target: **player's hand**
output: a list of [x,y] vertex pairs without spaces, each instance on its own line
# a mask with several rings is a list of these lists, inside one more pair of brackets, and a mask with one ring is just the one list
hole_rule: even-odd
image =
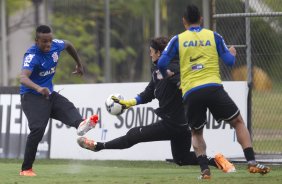
[[73,74],[81,76],[84,74],[84,70],[82,65],[76,65],[75,71],[72,72]]
[[37,90],[37,92],[41,94],[47,98],[49,98],[49,96],[51,93],[49,89],[45,87],[39,87]]
[[[166,78],[173,76],[175,73],[170,70],[167,69],[167,74]],[[163,77],[159,70],[156,71],[157,77],[157,79],[162,80],[163,78]]]
[[170,70],[167,69],[167,76],[170,77],[174,75],[175,73]]
[[234,56],[236,56],[236,50],[234,46],[231,46],[229,49],[230,53]]
[[120,103],[118,104],[122,105],[123,110],[124,109],[127,109],[137,104],[137,103],[136,99],[124,100],[116,98],[118,97],[112,96],[111,99],[116,103]]

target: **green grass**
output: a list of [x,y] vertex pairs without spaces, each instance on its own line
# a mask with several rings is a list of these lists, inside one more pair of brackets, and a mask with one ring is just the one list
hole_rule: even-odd
[[281,139],[277,140],[273,139],[269,140],[258,140],[254,141],[253,146],[254,147],[256,152],[261,153],[280,153],[280,154],[282,153],[281,148],[282,150],[282,143]]
[[258,92],[254,91],[252,100],[253,104],[252,110],[253,112],[253,128],[274,129],[278,129],[282,130],[282,122],[281,124],[282,117],[282,113],[281,115],[282,109],[282,91],[280,91]]
[[0,180],[0,184],[59,184],[63,183],[74,184],[88,184],[92,183],[101,184],[176,184],[199,183],[230,184],[250,184],[254,183],[259,184],[278,184],[282,183],[282,179],[281,175],[282,171],[282,166],[272,166],[272,171],[268,175],[262,176],[258,174],[251,174],[246,171],[246,165],[236,165],[237,169],[237,173],[226,174],[212,167],[212,179],[209,181],[200,181],[196,178],[199,174],[199,166],[188,166],[180,167],[174,164],[169,164],[165,162],[155,161],[86,161],[64,160],[37,160],[34,165],[34,169],[37,173],[37,177],[25,177],[19,176],[19,169],[21,165],[21,160],[8,160],[0,159],[0,169],[1,167]]
[[276,154],[282,153],[282,122],[281,124],[282,116],[282,92],[281,85],[277,83],[274,83],[275,88],[271,91],[266,92],[262,92],[254,91],[252,100],[253,104],[252,109],[252,131],[253,133],[254,147],[257,153],[271,153]]

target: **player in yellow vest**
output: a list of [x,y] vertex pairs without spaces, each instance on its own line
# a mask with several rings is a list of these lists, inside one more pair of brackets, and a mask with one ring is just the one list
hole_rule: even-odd
[[264,174],[270,172],[270,168],[256,162],[249,132],[245,125],[238,108],[226,92],[223,87],[219,71],[219,65],[218,61],[220,57],[226,65],[232,66],[235,62],[236,51],[234,47],[227,48],[222,37],[217,33],[207,29],[202,28],[200,25],[202,18],[198,8],[193,5],[188,5],[183,17],[183,21],[186,31],[175,36],[171,39],[161,56],[157,65],[161,73],[165,78],[174,74],[167,70],[167,66],[172,59],[179,56],[180,62],[180,72],[183,101],[186,107],[186,111],[189,124],[192,130],[192,134],[194,149],[196,153],[201,170],[201,179],[211,179],[210,169],[207,164],[208,162],[206,154],[206,145],[203,136],[203,129],[207,121],[206,113],[208,108],[215,119],[219,122],[223,120],[229,122],[231,126],[235,129],[238,141],[241,145],[246,159],[248,163],[248,172]]

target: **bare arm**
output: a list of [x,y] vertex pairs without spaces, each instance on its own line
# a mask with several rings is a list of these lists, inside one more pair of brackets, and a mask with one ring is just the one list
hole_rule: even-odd
[[236,56],[236,50],[234,46],[232,45],[229,49],[230,53],[234,56]]
[[74,74],[83,75],[84,72],[82,64],[79,56],[78,55],[78,54],[72,43],[66,40],[64,40],[65,44],[65,48],[66,50],[69,54],[74,59],[76,63],[76,68],[74,72],[72,73]]
[[51,93],[49,89],[45,87],[42,87],[38,85],[32,81],[29,79],[31,78],[29,78],[32,72],[32,71],[24,69],[21,71],[20,78],[20,83],[32,89],[33,89],[44,96],[48,97],[50,94]]

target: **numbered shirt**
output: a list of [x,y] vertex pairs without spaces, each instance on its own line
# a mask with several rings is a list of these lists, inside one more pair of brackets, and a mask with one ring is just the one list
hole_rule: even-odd
[[[56,68],[61,51],[65,50],[65,45],[64,41],[55,39],[52,42],[51,48],[49,52],[43,52],[35,45],[34,45],[28,49],[24,56],[22,66],[22,70],[24,69],[32,71],[30,78],[33,82],[42,87],[47,87],[52,93],[53,89],[53,85],[52,80],[56,71]],[[27,87],[21,84],[20,89],[20,94],[28,93],[39,94],[34,90]]]

